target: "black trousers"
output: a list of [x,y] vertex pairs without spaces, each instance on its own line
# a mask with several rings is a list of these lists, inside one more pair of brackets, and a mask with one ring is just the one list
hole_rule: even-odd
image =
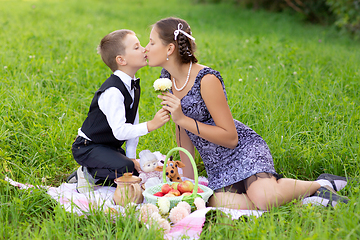
[[94,178],[100,180],[96,184],[104,183],[108,185],[109,184],[114,183],[114,179],[121,176],[126,172],[131,172],[138,177],[139,173],[135,170],[133,161],[127,157],[126,158],[125,151],[121,148],[115,148],[107,145],[94,143],[85,139],[79,135],[75,140],[72,146],[72,150],[73,156],[77,163],[83,166],[87,167],[88,171]]

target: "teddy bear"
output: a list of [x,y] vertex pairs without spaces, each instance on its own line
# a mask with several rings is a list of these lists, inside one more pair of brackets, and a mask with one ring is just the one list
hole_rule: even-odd
[[[181,173],[183,173],[179,171],[181,167],[182,168],[185,167],[185,164],[180,161],[175,161],[173,160],[173,156],[170,156],[169,160],[166,165],[166,177],[172,182],[182,182]],[[159,166],[155,168],[156,171],[163,172],[163,167]]]
[[140,186],[144,189],[157,185],[162,183],[162,172],[157,171],[155,170],[158,165],[159,160],[158,159],[155,153],[153,153],[149,150],[144,150],[139,153],[139,155],[140,161],[139,159],[140,166],[142,171],[138,174],[141,179]]

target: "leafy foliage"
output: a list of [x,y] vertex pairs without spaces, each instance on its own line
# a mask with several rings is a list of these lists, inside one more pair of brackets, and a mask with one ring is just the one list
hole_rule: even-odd
[[347,29],[351,32],[355,33],[359,38],[360,36],[360,1],[358,0],[328,0],[326,1],[333,13],[336,15],[337,19],[335,23],[336,26]]
[[[230,0],[232,3],[257,10],[261,8],[276,12],[283,11],[295,11],[306,20],[314,23],[329,24],[333,24],[338,27],[347,30],[356,35],[357,38],[360,37],[360,0],[316,0],[318,1],[310,0]],[[229,2],[229,0],[217,0],[216,3],[223,2]],[[199,2],[214,2],[214,0],[202,0]]]

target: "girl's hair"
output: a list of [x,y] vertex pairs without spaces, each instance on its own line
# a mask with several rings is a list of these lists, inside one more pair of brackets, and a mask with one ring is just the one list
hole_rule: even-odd
[[158,21],[154,25],[159,34],[160,39],[162,40],[165,45],[172,43],[176,46],[179,57],[182,63],[188,63],[190,62],[197,63],[198,61],[194,54],[196,49],[196,45],[194,41],[182,33],[179,33],[176,40],[174,33],[178,28],[179,23],[183,24],[182,25],[182,30],[191,35],[191,31],[190,27],[186,21],[178,18],[170,17]]
[[117,30],[106,35],[101,41],[97,49],[97,50],[105,64],[114,72],[117,68],[116,57],[120,55],[125,55],[125,50],[126,46],[124,45],[124,41],[125,37],[129,34],[135,34],[133,31],[125,29],[121,29],[123,30]]

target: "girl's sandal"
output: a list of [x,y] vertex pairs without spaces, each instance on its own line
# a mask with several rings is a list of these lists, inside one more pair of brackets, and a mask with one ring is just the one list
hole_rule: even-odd
[[346,197],[338,195],[330,186],[323,186],[318,189],[314,194],[304,199],[303,202],[305,204],[311,203],[312,204],[319,204],[328,207],[334,207],[339,203],[343,203],[347,204],[350,200]]
[[345,177],[343,177],[326,173],[324,173],[320,175],[316,180],[321,180],[321,179],[329,181],[332,185],[332,186],[335,191],[339,191],[345,187],[349,181],[353,180]]

